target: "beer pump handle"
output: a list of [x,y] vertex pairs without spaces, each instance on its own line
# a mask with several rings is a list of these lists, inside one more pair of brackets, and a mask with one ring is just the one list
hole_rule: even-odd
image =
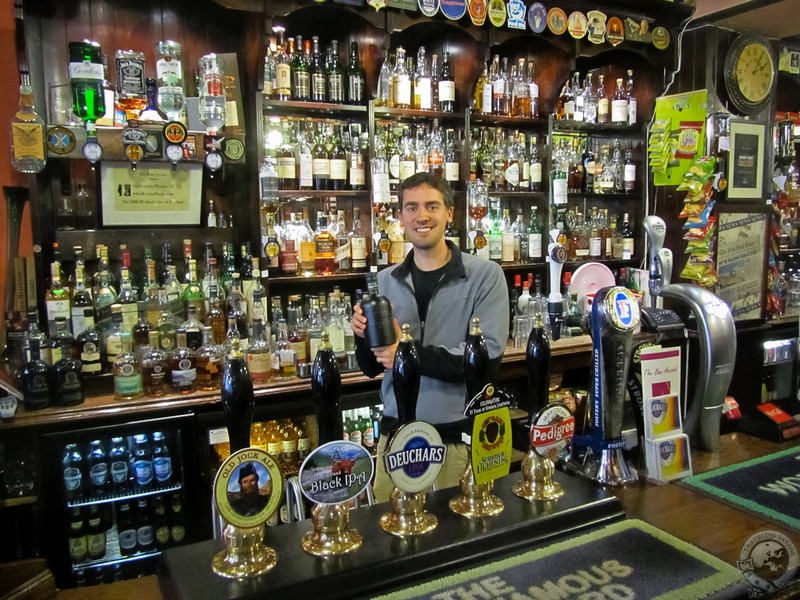
[[549,264],[550,274],[550,291],[547,304],[553,341],[560,339],[560,331],[563,320],[563,298],[560,290],[561,276],[563,265],[567,258],[567,252],[563,245],[553,241],[548,247],[548,251],[547,260]]
[[399,424],[404,425],[416,419],[416,409],[419,391],[421,373],[419,357],[410,332],[410,326],[407,322],[401,326],[402,335],[395,354],[393,365],[392,385],[395,396]]
[[649,288],[651,308],[656,309],[657,299],[663,285],[664,270],[660,258],[660,253],[663,248],[666,231],[666,225],[663,219],[655,215],[649,215],[644,219],[643,224],[648,242],[649,252]]

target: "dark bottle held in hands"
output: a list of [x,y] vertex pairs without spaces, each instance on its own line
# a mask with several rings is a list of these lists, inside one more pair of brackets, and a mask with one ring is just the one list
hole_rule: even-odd
[[365,340],[369,348],[388,346],[394,344],[396,340],[392,316],[392,308],[388,299],[384,296],[380,295],[378,289],[377,276],[369,272],[366,277],[368,292],[362,297],[361,306],[367,321],[365,332]]

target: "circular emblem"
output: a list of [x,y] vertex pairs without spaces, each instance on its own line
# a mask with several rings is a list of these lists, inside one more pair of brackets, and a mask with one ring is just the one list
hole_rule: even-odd
[[588,24],[587,25],[587,39],[594,44],[602,44],[605,40],[607,16],[603,13],[595,10],[587,13]]
[[268,241],[265,247],[265,255],[270,258],[274,258],[278,256],[280,252],[280,245],[275,241]]
[[133,162],[140,161],[144,154],[143,147],[137,144],[132,144],[125,147],[125,153],[129,160]]
[[224,153],[230,160],[235,161],[241,159],[245,152],[244,144],[238,138],[227,138],[224,145]]
[[387,472],[397,488],[408,493],[420,492],[429,488],[437,478],[445,459],[446,449],[437,430],[431,424],[421,421],[414,421],[399,428],[392,436],[387,445],[384,461]]
[[153,368],[153,373],[160,373],[162,370],[162,366],[160,365],[155,365]]
[[229,523],[238,527],[254,527],[266,521],[277,510],[283,495],[283,482],[280,467],[272,456],[262,449],[251,447],[237,451],[225,460],[217,472],[213,486],[215,503],[222,517]]
[[545,406],[534,418],[530,433],[530,444],[532,449],[541,456],[555,460],[566,457],[569,453],[572,438],[575,432],[575,418],[564,403],[554,402]]
[[163,133],[164,136],[167,141],[172,144],[180,144],[187,138],[187,131],[186,127],[182,122],[173,121],[168,123],[164,126]]
[[485,235],[479,233],[474,237],[473,243],[476,249],[481,249],[487,246],[488,241]]
[[504,421],[500,417],[494,416],[489,416],[484,420],[481,428],[478,434],[478,442],[484,450],[489,451],[496,449],[504,441],[504,437],[506,433]]
[[179,362],[179,368],[184,371],[189,370],[191,367],[191,360],[187,358],[183,359]]
[[447,0],[446,2],[442,3],[440,8],[442,13],[449,19],[453,20],[457,20],[464,16],[466,12],[466,0]]
[[134,366],[129,364],[125,364],[124,366],[123,364],[121,371],[123,375],[124,376],[128,377],[134,374]]
[[551,32],[557,35],[563,34],[567,28],[567,17],[564,11],[561,8],[555,7],[550,9],[547,15],[547,25]]
[[661,442],[659,445],[659,453],[663,467],[668,467],[675,459],[677,447],[674,441],[667,440]]
[[223,162],[222,156],[216,152],[211,152],[206,155],[205,160],[205,164],[210,170],[215,171],[221,167]]
[[650,405],[650,410],[652,421],[656,424],[661,424],[664,420],[667,413],[668,408],[668,404],[665,400],[659,399],[654,399]]
[[533,32],[538,33],[543,32],[547,25],[547,11],[544,5],[539,2],[534,2],[530,7],[527,18],[529,26]]
[[658,26],[653,29],[652,33],[651,40],[653,44],[657,49],[662,50],[666,49],[670,43],[670,35],[668,31],[664,26]]
[[635,329],[639,322],[639,307],[633,294],[629,289],[621,287],[615,287],[610,289],[603,299],[610,321],[615,328],[625,331]]
[[606,36],[609,42],[612,46],[616,46],[623,42],[625,38],[623,24],[620,18],[616,17],[612,17],[608,20]]
[[165,153],[168,159],[173,162],[177,162],[183,158],[183,149],[181,145],[175,144],[168,144],[165,149]]
[[434,16],[439,10],[440,4],[440,0],[418,0],[418,4],[419,8],[423,15],[430,17]]
[[568,30],[571,36],[576,39],[582,39],[587,33],[587,19],[583,12],[575,11],[570,14],[568,21]]
[[89,354],[94,354],[97,350],[97,349],[96,345],[92,342],[87,342],[84,346],[84,353]]
[[796,547],[786,535],[773,530],[766,530],[751,535],[742,546],[737,563],[738,570],[754,585],[760,589],[770,592],[776,592],[792,580],[798,565],[798,555]]
[[555,262],[560,263],[566,262],[568,255],[566,248],[562,245],[559,244],[552,248],[550,255],[551,260]]
[[496,27],[502,27],[506,21],[506,14],[507,12],[505,2],[502,0],[489,0],[488,11],[488,16],[491,23]]
[[486,0],[470,0],[468,6],[470,17],[474,25],[478,26],[482,26],[485,22],[487,10]]
[[55,154],[62,155],[67,154],[75,148],[76,144],[76,138],[74,133],[68,128],[60,126],[56,126],[49,129],[47,133],[47,146],[49,151]]
[[358,496],[370,484],[374,469],[372,458],[364,446],[348,441],[333,441],[318,447],[305,459],[300,469],[299,478],[302,492],[310,501],[322,504],[335,504],[347,501]]
[[93,163],[99,161],[103,155],[103,151],[102,147],[99,143],[95,142],[88,142],[83,146],[82,151],[85,157],[88,160]]

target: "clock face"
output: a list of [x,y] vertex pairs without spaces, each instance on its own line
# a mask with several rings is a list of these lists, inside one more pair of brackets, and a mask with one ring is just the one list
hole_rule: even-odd
[[769,41],[760,36],[751,34],[738,37],[731,45],[726,56],[724,74],[725,86],[731,101],[738,110],[746,114],[755,112],[765,107],[770,101],[774,93],[777,81],[775,56]]

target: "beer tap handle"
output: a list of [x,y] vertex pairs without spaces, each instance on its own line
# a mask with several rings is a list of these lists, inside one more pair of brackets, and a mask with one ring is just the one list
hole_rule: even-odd
[[649,215],[644,220],[643,224],[648,242],[649,252],[649,288],[651,309],[656,310],[657,297],[660,293],[663,282],[664,271],[659,257],[664,243],[666,228],[664,220],[656,215]]
[[550,292],[548,298],[548,314],[550,321],[552,336],[553,341],[560,339],[560,334],[561,324],[563,320],[563,298],[560,291],[561,276],[563,265],[567,258],[567,252],[563,245],[555,242],[550,244],[549,243],[547,260],[549,264],[550,274]]

